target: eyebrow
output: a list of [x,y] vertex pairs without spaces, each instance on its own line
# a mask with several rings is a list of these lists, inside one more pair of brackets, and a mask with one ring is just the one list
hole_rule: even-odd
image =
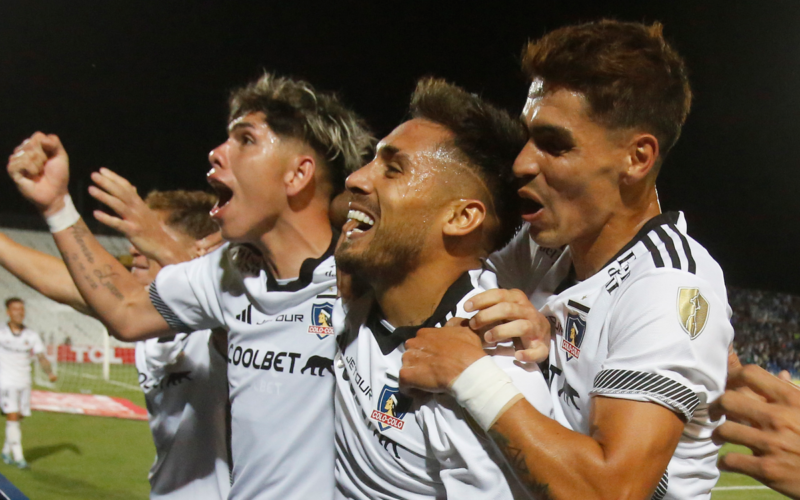
[[393,159],[398,160],[402,164],[406,164],[409,160],[408,155],[395,146],[387,144],[383,144],[385,145],[380,145],[377,154],[380,157],[385,161]]
[[564,140],[567,140],[573,143],[575,142],[572,133],[566,128],[554,125],[544,124],[537,125],[532,125],[528,127],[530,136],[543,135],[556,136]]
[[255,128],[254,125],[248,122],[244,121],[239,121],[232,125],[229,125],[228,130],[229,134],[239,129],[246,128],[250,129]]

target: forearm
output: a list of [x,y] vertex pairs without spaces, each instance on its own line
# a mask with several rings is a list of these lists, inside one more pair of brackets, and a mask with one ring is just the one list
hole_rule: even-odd
[[147,290],[110,254],[102,247],[86,226],[83,220],[79,220],[76,224],[53,235],[74,283],[88,305],[115,336],[124,340],[137,340],[166,334],[172,331],[150,302]]
[[53,375],[52,367],[50,362],[47,359],[47,358],[42,355],[38,357],[40,365],[45,373],[49,376]]
[[5,234],[0,233],[0,265],[24,283],[38,292],[55,301],[69,306],[84,314],[94,315],[93,311],[89,308],[74,283],[67,267],[62,260],[56,257],[22,245],[14,241]]

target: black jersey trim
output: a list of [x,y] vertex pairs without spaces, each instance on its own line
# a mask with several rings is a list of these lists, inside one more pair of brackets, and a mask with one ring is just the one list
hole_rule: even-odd
[[688,272],[692,274],[696,274],[696,263],[693,257],[689,243],[687,239],[678,229],[674,223],[670,223],[669,226],[672,231],[677,234],[681,241],[683,249],[687,259],[688,263]]
[[588,314],[590,312],[590,308],[587,306],[572,300],[568,300],[568,301],[567,305],[578,310]]
[[414,337],[419,329],[440,326],[455,315],[459,301],[468,293],[474,289],[469,272],[465,272],[448,288],[435,311],[423,324],[416,326],[397,327],[393,332],[386,328],[381,321],[383,315],[376,300],[373,305],[366,322],[383,354],[387,355],[407,340]]
[[160,296],[156,285],[156,281],[152,281],[149,287],[149,296],[152,304],[171,328],[179,332],[189,332],[193,330],[186,325],[172,310],[163,300]]
[[645,236],[641,241],[642,241],[652,257],[654,264],[658,269],[664,267],[664,263],[660,253],[652,241],[649,236]]
[[685,417],[687,422],[692,419],[694,411],[699,404],[699,398],[691,389],[669,378],[657,374],[628,370],[610,369],[599,372],[595,378],[591,394],[640,394],[657,399]]
[[651,500],[662,500],[666,495],[668,490],[669,480],[668,475],[668,471],[665,471],[661,478],[657,487],[654,493],[651,498]]
[[301,266],[299,275],[297,279],[283,285],[279,284],[270,271],[267,269],[267,291],[282,291],[293,292],[298,291],[308,286],[313,281],[313,273],[319,265],[333,255],[340,233],[336,228],[332,228],[332,238],[328,248],[323,255],[317,258],[310,258],[305,260]]
[[659,226],[672,223],[673,224],[677,224],[680,216],[678,212],[665,212],[654,217],[648,220],[631,240],[609,260],[601,267],[605,268],[624,254],[640,241],[649,239],[646,237],[652,230]]
[[656,234],[662,241],[666,249],[670,259],[673,268],[680,270],[681,268],[681,261],[674,244],[673,240],[668,236],[666,232],[663,228],[663,226],[659,226],[654,229],[654,231]]

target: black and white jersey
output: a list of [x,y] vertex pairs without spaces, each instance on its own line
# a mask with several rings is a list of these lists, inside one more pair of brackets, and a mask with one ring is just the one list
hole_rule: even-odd
[[3,324],[0,328],[0,388],[23,388],[31,386],[31,362],[36,355],[44,353],[45,349],[39,334],[34,331],[24,327],[21,332],[15,334],[7,324]]
[[145,395],[150,427],[156,450],[156,459],[150,470],[151,500],[226,500],[230,489],[230,473],[226,437],[226,406],[227,396],[226,359],[212,346],[210,329],[189,334],[181,333],[173,337],[155,338],[135,343],[135,359],[140,385]]
[[[371,293],[352,303],[345,321],[340,321],[341,302],[337,302],[336,322],[338,350],[336,357],[336,466],[337,498],[360,499],[422,499],[447,498],[492,500],[529,497],[506,464],[500,452],[484,432],[450,396],[443,394],[430,395],[423,398],[411,398],[399,392],[398,381],[405,341],[414,336],[419,328],[441,326],[454,316],[468,318],[475,313],[466,313],[462,306],[468,299],[486,289],[497,287],[494,273],[484,270],[474,270],[464,274],[449,288],[433,315],[422,326],[394,328],[383,317]],[[489,349],[495,362],[510,375],[516,385],[533,405],[547,415],[552,408],[546,383],[537,365],[515,363],[513,345]]]
[[574,279],[569,248],[559,250],[540,248],[529,238],[527,225],[508,246],[491,257],[502,287],[524,289],[534,305],[551,321],[553,336],[550,358],[550,388],[557,421],[571,429],[589,435],[590,397],[601,396],[655,403],[670,409],[686,421],[683,435],[654,495],[655,499],[706,499],[719,476],[716,461],[719,448],[711,442],[711,433],[718,424],[709,419],[708,406],[724,392],[727,370],[727,354],[733,335],[722,270],[704,248],[686,234],[686,225],[682,214],[666,213],[651,219],[627,245],[596,274],[580,283]]
[[335,266],[333,256],[335,238],[322,258],[305,260],[297,280],[280,283],[268,272],[259,253],[245,245],[227,245],[201,258],[162,269],[151,287],[151,300],[171,326],[180,332],[224,326],[228,333],[228,376],[231,407],[232,447],[232,476],[231,499],[331,499],[334,490],[333,411],[333,360],[335,345],[331,316],[336,295]]

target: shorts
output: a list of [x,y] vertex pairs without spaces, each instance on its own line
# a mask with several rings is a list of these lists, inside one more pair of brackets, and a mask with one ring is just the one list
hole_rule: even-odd
[[31,386],[26,387],[4,387],[0,388],[0,407],[4,414],[19,413],[23,416],[27,417],[31,415],[30,405],[31,393]]

